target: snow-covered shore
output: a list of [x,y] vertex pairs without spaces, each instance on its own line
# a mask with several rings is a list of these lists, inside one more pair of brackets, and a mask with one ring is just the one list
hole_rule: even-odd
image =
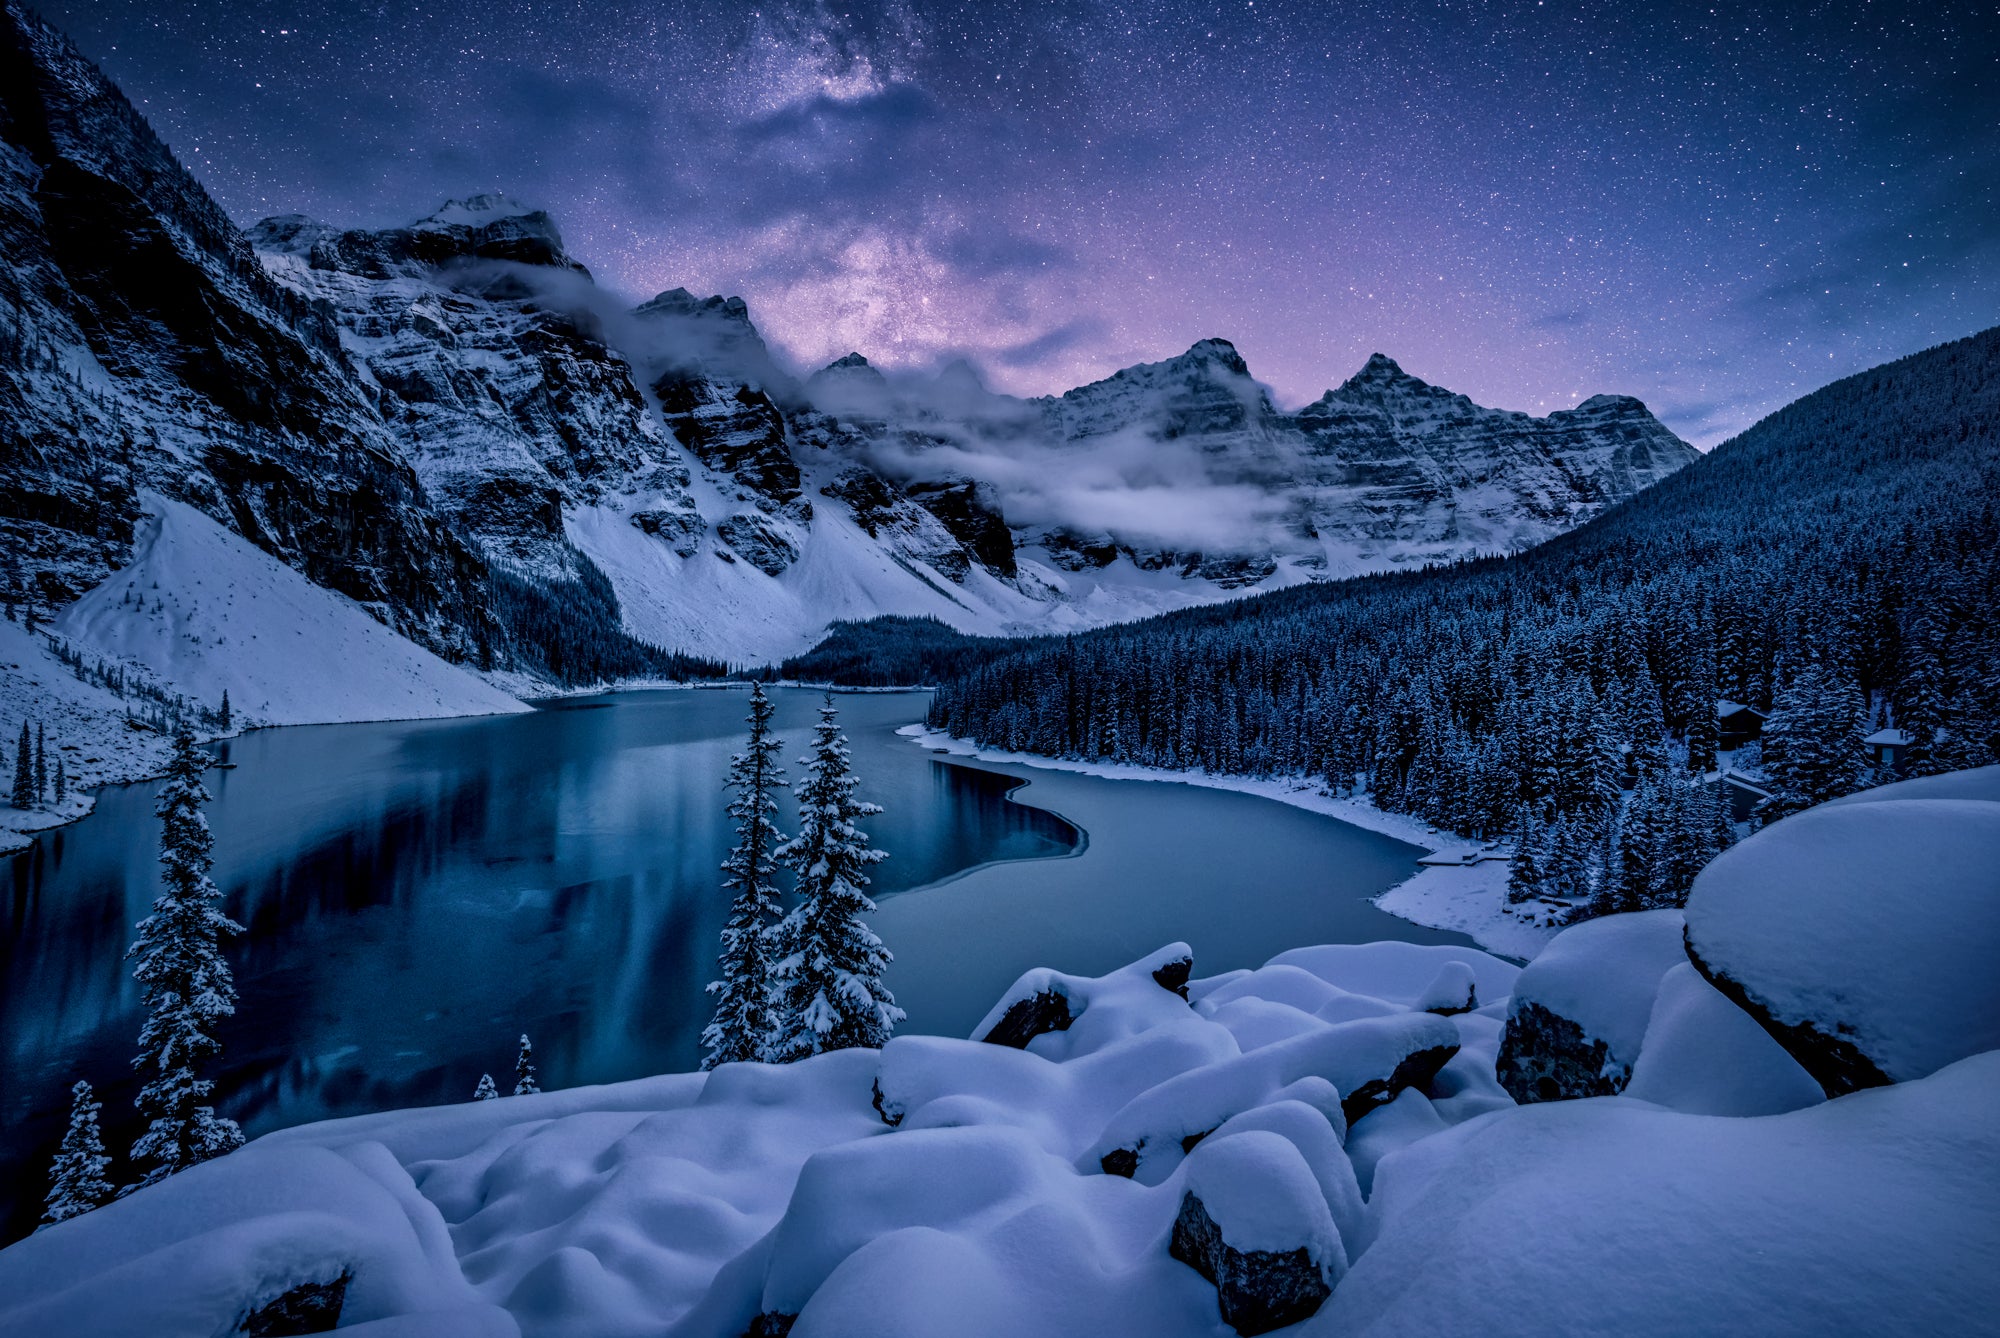
[[[166,737],[142,722],[168,697],[214,711],[229,697],[232,731],[269,725],[342,723],[529,711],[518,697],[404,639],[353,602],[316,585],[191,507],[150,493],[132,561],[33,634],[23,622],[0,621],[0,730],[10,777],[21,722],[39,722],[46,734],[50,771],[60,755],[70,787],[63,803],[23,810],[0,801],[0,852],[26,845],[34,833],[84,817],[94,805],[89,789],[157,776],[165,758]],[[123,677],[125,694],[77,674],[57,655],[58,644]]]
[[[1364,799],[1335,796],[1319,783],[1302,779],[1261,779],[1115,763],[1073,761],[983,747],[922,725],[910,725],[897,732],[929,750],[988,762],[1079,774],[1114,780],[1178,783],[1253,795],[1314,812],[1418,846],[1433,855],[1465,847],[1465,840],[1408,816],[1384,812]],[[1559,929],[1509,905],[1505,897],[1508,863],[1499,858],[1467,865],[1430,865],[1375,898],[1377,908],[1422,926],[1465,933],[1489,951],[1521,960],[1534,958]]]

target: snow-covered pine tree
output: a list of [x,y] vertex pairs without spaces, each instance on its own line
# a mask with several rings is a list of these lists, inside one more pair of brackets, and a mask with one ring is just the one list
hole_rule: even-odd
[[1765,811],[1768,821],[1858,789],[1865,775],[1865,753],[1860,741],[1864,703],[1851,679],[1810,662],[1778,697],[1764,729],[1764,760],[1777,792]]
[[533,1057],[533,1047],[528,1035],[524,1032],[520,1038],[515,1071],[515,1083],[512,1095],[516,1096],[536,1094],[540,1092]]
[[201,780],[207,762],[185,724],[175,733],[166,778],[155,808],[162,820],[160,855],[164,886],[127,957],[138,960],[133,977],[143,988],[149,1011],[134,1064],[146,1079],[136,1104],[149,1123],[130,1154],[146,1185],[240,1146],[244,1138],[234,1121],[216,1115],[209,1104],[214,1084],[197,1074],[220,1051],[214,1028],[234,1011],[235,989],[219,941],[244,931],[219,909],[220,893],[210,877],[213,839],[201,807],[210,797]]
[[32,734],[29,724],[24,720],[17,748],[16,761],[11,796],[13,806],[20,809],[31,809],[34,803],[33,782],[33,747]]
[[231,729],[233,717],[228,691],[224,689],[221,700],[219,716],[220,728],[225,732]]
[[1506,899],[1511,904],[1520,904],[1543,895],[1546,837],[1543,826],[1524,809],[1518,821],[1518,832],[1514,855],[1510,862]]
[[810,756],[801,760],[807,772],[799,788],[800,834],[775,852],[777,860],[796,874],[797,904],[774,929],[775,1002],[779,1029],[767,1058],[774,1062],[788,1062],[833,1049],[882,1046],[904,1015],[881,980],[893,957],[860,917],[876,908],[865,892],[867,867],[885,857],[883,852],[870,849],[855,820],[881,812],[879,806],[854,799],[856,783],[830,694],[821,708]]
[[744,752],[733,755],[726,785],[735,792],[727,812],[737,821],[738,842],[723,863],[725,888],[733,893],[730,912],[721,934],[720,977],[706,988],[717,999],[713,1017],[702,1034],[704,1070],[728,1062],[759,1060],[774,1038],[776,1019],[773,1012],[770,950],[772,929],[783,913],[772,879],[776,869],[773,854],[785,839],[770,818],[777,810],[774,790],[787,786],[777,757],[783,746],[770,732],[774,709],[761,684],[753,684],[750,698],[749,739]]
[[53,1162],[50,1187],[41,1226],[52,1226],[89,1211],[109,1201],[116,1191],[104,1175],[111,1161],[104,1149],[99,1123],[100,1106],[88,1081],[79,1081],[72,1087],[72,1106],[69,1124]]
[[67,774],[64,760],[59,753],[53,778],[53,795],[55,803],[59,806],[65,802],[68,786]]
[[45,725],[38,722],[36,730],[34,772],[33,780],[35,801],[38,806],[46,801],[49,787],[49,777],[46,754]]
[[483,1074],[476,1087],[473,1097],[475,1101],[498,1099],[499,1093],[493,1078],[490,1074]]

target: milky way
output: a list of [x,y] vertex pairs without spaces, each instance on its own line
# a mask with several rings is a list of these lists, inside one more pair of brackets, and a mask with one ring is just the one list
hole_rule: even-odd
[[1332,6],[1261,0],[1225,4],[812,6],[479,0],[385,3],[58,0],[42,10],[99,60],[238,221],[297,211],[347,226],[409,222],[450,196],[495,189],[548,208],[599,280],[638,299],[670,286],[745,295],[766,334],[803,367],[857,348],[882,365],[922,368],[964,354],[1003,390],[1051,392],[1216,335],[1232,339],[1284,404],[1299,404],[1354,371],[1372,350],[1485,403],[1543,412],[1601,390],[1638,394],[1681,434],[1706,445],[1833,377],[2000,321],[2000,20],[1993,5],[1583,6],[1565,3]]

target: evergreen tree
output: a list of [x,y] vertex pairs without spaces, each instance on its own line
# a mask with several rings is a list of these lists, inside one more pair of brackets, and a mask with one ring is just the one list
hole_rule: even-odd
[[222,694],[219,716],[219,722],[221,730],[226,732],[232,728],[232,711],[228,693],[226,688]]
[[540,1092],[533,1060],[533,1046],[527,1034],[523,1033],[520,1038],[515,1071],[515,1083],[512,1094],[516,1096],[535,1094]]
[[72,1107],[69,1124],[53,1163],[42,1227],[54,1225],[89,1211],[111,1200],[115,1189],[104,1176],[111,1160],[105,1152],[99,1125],[100,1107],[88,1082],[79,1080],[72,1088]]
[[67,793],[68,783],[64,759],[59,755],[57,761],[53,782],[53,793],[55,803],[59,806],[63,804]]
[[33,779],[35,803],[39,806],[46,801],[49,785],[49,776],[47,765],[44,725],[38,722],[36,729],[34,771]]
[[1520,818],[1515,853],[1510,863],[1506,899],[1511,904],[1520,904],[1544,895],[1545,834],[1541,826],[1524,810]]
[[477,1101],[498,1099],[499,1095],[496,1084],[490,1074],[483,1074],[476,1087],[473,1099]]
[[33,747],[31,729],[24,720],[17,748],[16,763],[11,798],[13,806],[19,809],[28,809],[34,806],[33,777]]
[[162,820],[161,854],[164,886],[128,955],[138,960],[133,977],[143,988],[149,1014],[141,1033],[135,1067],[147,1078],[136,1104],[149,1123],[131,1152],[146,1185],[242,1145],[243,1137],[234,1121],[217,1116],[209,1104],[214,1083],[197,1075],[220,1051],[214,1031],[221,1019],[234,1013],[235,989],[219,945],[224,937],[244,932],[217,905],[221,895],[210,877],[213,839],[201,807],[210,797],[201,780],[206,763],[189,729],[183,725],[174,736],[167,777],[155,808]]
[[877,1047],[885,1042],[904,1015],[881,980],[893,957],[860,917],[876,909],[865,893],[867,867],[885,857],[883,852],[871,849],[855,821],[881,811],[879,806],[854,799],[856,785],[830,693],[822,707],[799,796],[800,834],[777,851],[776,859],[796,874],[797,905],[774,929],[777,1035],[767,1059],[785,1063],[825,1051],[858,1046]]
[[752,684],[749,741],[744,751],[733,756],[727,784],[735,793],[728,810],[737,823],[738,842],[722,865],[726,875],[722,886],[733,893],[730,913],[722,931],[721,978],[707,985],[708,992],[717,998],[713,1018],[702,1034],[705,1070],[723,1063],[760,1059],[775,1037],[776,1020],[773,1014],[770,962],[771,930],[783,913],[772,881],[776,868],[773,853],[785,839],[770,818],[777,810],[774,790],[786,786],[777,757],[783,745],[770,732],[774,709],[761,684]]
[[1777,792],[1765,811],[1767,821],[1858,789],[1865,774],[1865,753],[1860,741],[1863,709],[1860,693],[1851,680],[1810,663],[1779,696],[1764,729],[1764,760]]

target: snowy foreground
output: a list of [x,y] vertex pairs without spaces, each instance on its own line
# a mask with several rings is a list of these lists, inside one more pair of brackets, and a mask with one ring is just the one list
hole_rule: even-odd
[[1228,1335],[1294,1325],[1299,1334],[1991,1333],[2000,1307],[2000,976],[2000,914],[1990,873],[2000,859],[2000,767],[1883,788],[1779,823],[1716,860],[1682,911],[1611,917],[1566,930],[1524,970],[1472,949],[1387,943],[1299,948],[1257,969],[1198,979],[1181,944],[1099,979],[1028,972],[966,1040],[913,1036],[778,1067],[758,1065],[326,1123],[282,1132],[0,1252],[0,1333],[76,1335],[310,1332],[332,1324],[375,1335],[866,1335]]

